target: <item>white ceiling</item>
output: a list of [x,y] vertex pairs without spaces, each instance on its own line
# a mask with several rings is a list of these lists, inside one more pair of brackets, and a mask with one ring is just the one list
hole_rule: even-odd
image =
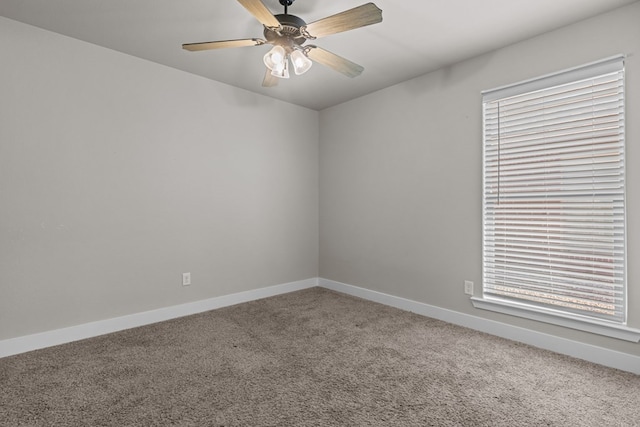
[[[366,67],[361,76],[351,79],[317,63],[303,76],[294,76],[273,88],[262,88],[264,69],[261,57],[270,49],[269,45],[190,53],[180,48],[182,43],[262,37],[262,26],[236,0],[0,0],[0,15],[9,18],[195,74],[316,110],[320,110],[486,52],[637,1],[633,0],[373,0],[383,11],[383,23],[319,39],[313,43]],[[296,0],[288,12],[311,22],[367,2],[367,0]],[[262,0],[276,14],[284,12],[278,0]]]

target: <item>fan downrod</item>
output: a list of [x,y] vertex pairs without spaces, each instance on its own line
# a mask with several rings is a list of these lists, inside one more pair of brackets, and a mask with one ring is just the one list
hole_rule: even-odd
[[279,3],[284,6],[284,14],[288,14],[288,6],[291,6],[295,0],[279,0]]

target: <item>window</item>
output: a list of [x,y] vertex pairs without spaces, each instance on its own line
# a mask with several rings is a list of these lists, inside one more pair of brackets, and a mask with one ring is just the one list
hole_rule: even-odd
[[579,324],[586,323],[624,332],[626,321],[624,61],[620,56],[522,83],[483,92],[484,161],[483,196],[483,298],[473,298],[475,306],[583,329]]

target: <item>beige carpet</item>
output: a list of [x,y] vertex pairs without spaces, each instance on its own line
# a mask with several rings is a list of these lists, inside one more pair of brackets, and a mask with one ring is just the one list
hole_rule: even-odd
[[171,425],[198,426],[640,426],[640,376],[587,363],[320,288],[306,290],[16,356],[0,359],[0,426],[140,426]]

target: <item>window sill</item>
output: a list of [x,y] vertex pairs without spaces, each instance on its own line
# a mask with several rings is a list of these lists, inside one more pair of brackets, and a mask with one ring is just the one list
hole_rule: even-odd
[[562,313],[519,304],[477,297],[472,297],[471,300],[474,307],[477,308],[515,316],[534,320],[592,333],[632,342],[640,342],[640,330],[631,328],[624,325],[619,325],[587,318],[582,319],[575,317],[570,317]]

